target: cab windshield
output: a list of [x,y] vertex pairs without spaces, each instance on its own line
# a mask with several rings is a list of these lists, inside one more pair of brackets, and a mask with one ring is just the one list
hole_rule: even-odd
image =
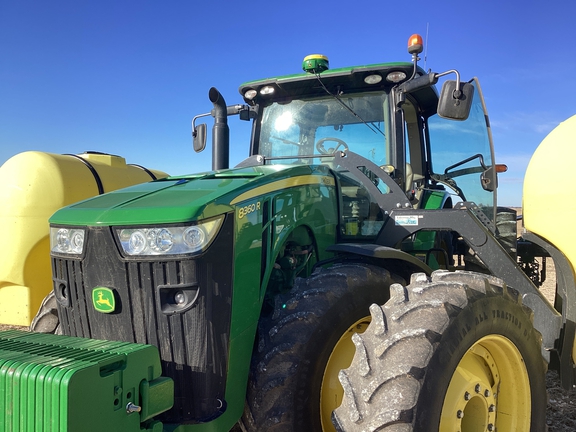
[[256,152],[271,160],[270,163],[319,163],[318,159],[309,156],[322,156],[348,148],[352,151],[361,155],[378,165],[388,164],[389,156],[387,141],[389,126],[389,109],[387,92],[376,92],[374,93],[350,94],[342,95],[338,99],[330,95],[318,98],[292,100],[288,102],[274,102],[264,107],[261,120],[259,147]]

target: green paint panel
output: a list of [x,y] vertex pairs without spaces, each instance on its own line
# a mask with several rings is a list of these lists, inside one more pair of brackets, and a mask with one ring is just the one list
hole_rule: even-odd
[[[170,408],[173,403],[173,380],[160,376],[161,368],[157,349],[153,346],[137,344],[14,331],[0,332],[0,424],[5,431],[79,431],[88,432],[121,430],[125,432],[147,430],[158,430],[158,422],[142,424],[151,414],[155,415]],[[127,412],[128,402],[141,407],[141,412]]]
[[[50,219],[50,223],[66,225],[133,225],[179,223],[212,217],[230,211],[230,207],[222,208],[238,195],[258,185],[288,175],[281,173],[291,167],[264,166],[217,171],[197,176],[174,177],[126,188],[79,202],[59,210]],[[298,175],[298,169],[290,168],[294,170],[289,175]]]

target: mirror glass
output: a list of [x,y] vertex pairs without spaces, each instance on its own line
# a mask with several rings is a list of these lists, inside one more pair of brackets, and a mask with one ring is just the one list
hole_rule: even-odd
[[193,147],[196,152],[200,152],[204,150],[206,145],[206,124],[199,124],[196,127],[195,135],[193,132]]
[[473,100],[474,91],[474,87],[472,84],[465,82],[460,82],[460,94],[458,98],[455,97],[456,87],[456,81],[448,80],[443,84],[438,105],[438,115],[441,117],[456,120],[466,120],[469,115]]

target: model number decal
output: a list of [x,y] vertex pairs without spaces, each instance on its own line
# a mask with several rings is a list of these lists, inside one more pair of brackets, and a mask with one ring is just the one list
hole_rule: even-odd
[[418,222],[419,216],[415,215],[409,216],[402,216],[398,215],[394,217],[395,221],[395,225],[404,226],[418,226]]
[[261,205],[260,201],[255,203],[251,204],[241,207],[238,208],[238,216],[240,219],[257,210],[260,210]]

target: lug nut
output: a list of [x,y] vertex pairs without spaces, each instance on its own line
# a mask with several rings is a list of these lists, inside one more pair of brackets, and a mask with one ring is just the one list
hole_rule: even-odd
[[476,393],[480,393],[481,389],[480,383],[479,385],[478,383],[475,387],[475,391]]
[[489,397],[490,396],[490,392],[489,390],[485,390],[484,395],[485,397]]
[[460,419],[464,417],[464,414],[462,410],[458,410],[457,413],[457,418],[459,418]]
[[466,401],[470,400],[471,396],[469,392],[465,392],[464,397],[464,398]]
[[488,423],[487,430],[489,431],[493,431],[494,429],[494,425],[490,423],[489,425]]
[[493,404],[491,404],[488,409],[490,413],[491,412],[494,412],[495,410],[495,405]]

